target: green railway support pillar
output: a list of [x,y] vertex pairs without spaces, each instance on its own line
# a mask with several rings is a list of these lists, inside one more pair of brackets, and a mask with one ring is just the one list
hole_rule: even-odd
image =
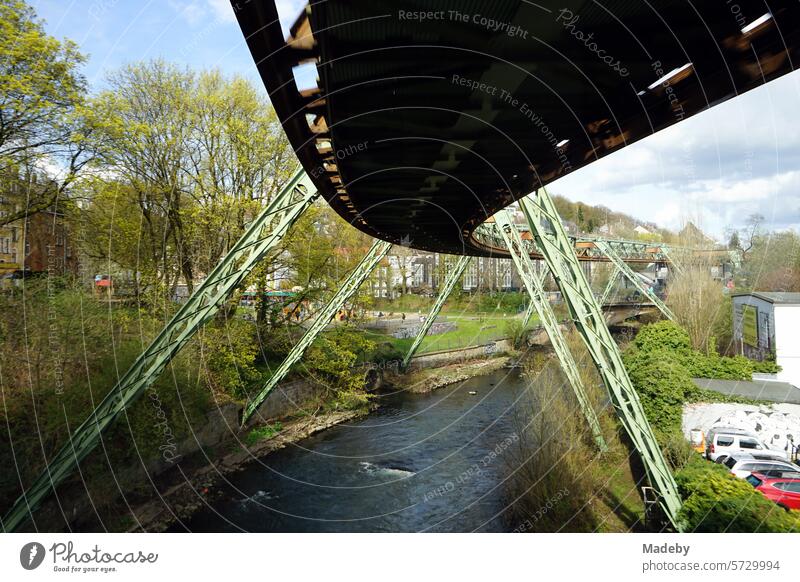
[[214,317],[220,307],[261,259],[278,244],[288,230],[317,197],[316,187],[304,171],[300,169],[248,227],[243,235],[182,306],[149,346],[136,360],[86,420],[71,432],[68,442],[48,461],[45,470],[15,502],[2,521],[4,531],[13,531],[26,521],[49,493],[57,487],[100,442],[103,434],[114,422],[158,377],[175,356],[204,324]]
[[527,307],[523,317],[523,329],[528,326],[529,323],[535,309],[535,303],[531,300],[530,300]]
[[605,241],[597,240],[595,244],[599,250],[609,258],[619,272],[630,281],[634,284],[634,286],[660,310],[664,316],[675,322],[675,317],[671,310],[666,305],[641,279],[621,257],[613,250],[612,246]]
[[245,408],[242,421],[243,426],[272,390],[285,376],[293,365],[298,361],[320,333],[327,327],[331,320],[349,298],[353,295],[391,248],[392,244],[387,242],[376,239],[370,249],[365,256],[353,270],[336,293],[322,309],[316,315],[313,322],[307,329],[302,337],[254,398],[250,399]]
[[560,364],[576,396],[579,406],[589,425],[599,449],[603,452],[608,450],[594,409],[586,394],[585,388],[578,369],[555,314],[546,296],[542,281],[537,274],[529,254],[525,247],[518,230],[512,222],[506,210],[500,210],[494,217],[520,276],[543,326],[547,333]]
[[670,271],[670,275],[679,275],[683,274],[683,268],[679,264],[675,262],[674,258],[672,255],[672,249],[671,249],[665,245],[660,247],[660,251],[668,261]]
[[601,307],[606,305],[618,278],[619,272],[615,265],[612,273],[601,297],[600,303]]
[[464,255],[459,257],[456,263],[448,273],[442,288],[426,319],[422,324],[415,338],[402,363],[402,368],[406,369],[411,360],[427,334],[445,302],[456,286],[468,264],[472,257]]
[[522,209],[531,217],[531,227],[535,242],[548,265],[561,291],[576,325],[608,390],[613,405],[622,424],[640,457],[653,490],[657,493],[658,503],[665,518],[679,532],[682,526],[678,516],[681,502],[675,481],[646,417],[636,391],[631,382],[623,363],[619,349],[606,325],[601,309],[581,268],[573,246],[563,226],[555,206],[543,187],[538,192],[535,200],[525,198],[521,200]]

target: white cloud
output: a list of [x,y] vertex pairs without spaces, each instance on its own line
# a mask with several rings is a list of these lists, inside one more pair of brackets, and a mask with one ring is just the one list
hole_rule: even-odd
[[796,125],[796,114],[800,85],[800,73],[795,72],[655,134],[570,174],[554,183],[551,190],[572,200],[601,205],[668,228],[680,228],[688,219],[700,224],[713,236],[721,238],[727,227],[741,226],[750,214],[758,212],[765,216],[771,229],[789,228],[800,223],[800,132],[790,130]]
[[236,20],[234,11],[229,0],[207,0],[209,8],[216,18],[224,22],[235,22]]

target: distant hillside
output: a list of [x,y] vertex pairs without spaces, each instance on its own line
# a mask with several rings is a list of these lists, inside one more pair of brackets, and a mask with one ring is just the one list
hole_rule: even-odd
[[595,236],[603,236],[636,240],[648,240],[670,242],[675,242],[678,237],[674,232],[660,227],[654,223],[642,221],[624,213],[613,211],[602,205],[593,206],[580,202],[572,202],[562,196],[555,195],[554,202],[561,216],[565,221],[573,223],[578,232]]

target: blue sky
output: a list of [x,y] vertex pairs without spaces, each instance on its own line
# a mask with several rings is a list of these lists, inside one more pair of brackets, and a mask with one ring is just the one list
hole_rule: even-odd
[[[800,101],[800,72],[796,72],[661,132],[555,182],[550,191],[591,204],[600,204],[670,228],[680,228],[688,219],[720,239],[728,226],[741,226],[750,214],[763,213],[772,229],[800,228],[800,132],[796,115]],[[130,61],[160,57],[173,62],[199,68],[216,67],[229,74],[240,74],[262,85],[227,0],[29,0],[46,23],[48,33],[73,39],[90,58],[84,70],[92,89],[101,89],[107,73]],[[306,3],[301,0],[278,0],[278,8],[285,31]]]

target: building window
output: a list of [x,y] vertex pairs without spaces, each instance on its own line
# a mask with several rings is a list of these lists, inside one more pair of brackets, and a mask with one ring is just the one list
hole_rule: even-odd
[[464,280],[463,289],[474,289],[477,285],[477,265],[478,261],[473,260],[470,263],[465,273]]
[[512,286],[512,269],[511,260],[507,259],[503,259],[501,264],[503,269],[502,281],[502,285],[504,289],[510,289]]

